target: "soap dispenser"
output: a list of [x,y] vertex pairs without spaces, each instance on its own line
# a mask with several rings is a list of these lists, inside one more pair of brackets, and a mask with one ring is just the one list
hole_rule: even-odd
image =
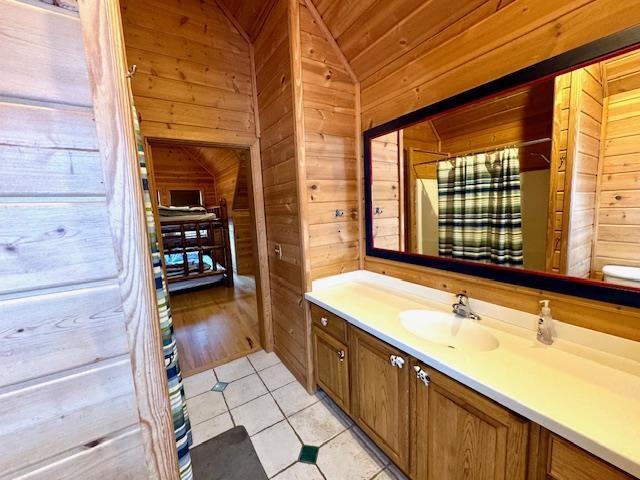
[[544,344],[549,345],[553,344],[553,328],[552,321],[553,321],[549,305],[550,301],[548,300],[543,300],[539,302],[541,307],[539,316],[537,334],[537,340]]

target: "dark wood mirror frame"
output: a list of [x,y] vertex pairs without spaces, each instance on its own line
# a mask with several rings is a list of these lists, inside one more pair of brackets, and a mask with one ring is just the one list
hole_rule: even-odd
[[633,307],[640,307],[640,290],[630,287],[607,284],[597,281],[550,273],[480,263],[377,248],[373,245],[372,174],[371,141],[378,137],[423,121],[436,114],[446,111],[520,87],[610,58],[640,47],[640,25],[603,38],[464,92],[404,115],[398,118],[367,130],[363,134],[366,251],[367,256],[396,261],[491,279],[500,282]]

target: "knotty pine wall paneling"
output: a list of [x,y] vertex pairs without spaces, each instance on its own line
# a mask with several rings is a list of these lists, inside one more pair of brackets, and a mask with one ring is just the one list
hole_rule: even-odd
[[404,250],[401,240],[400,229],[400,220],[403,213],[400,207],[400,149],[398,132],[393,132],[372,140],[371,149],[373,178],[372,185],[373,230],[374,246],[378,248],[400,251]]
[[190,153],[191,149],[179,146],[168,146],[151,144],[153,167],[154,186],[157,191],[162,205],[170,205],[170,190],[182,190],[199,189],[202,193],[204,206],[213,206],[218,205],[216,178],[200,164],[195,156]]
[[309,227],[309,247],[311,278],[317,278],[355,270],[359,268],[358,187],[358,165],[356,161],[356,140],[354,131],[356,100],[355,84],[343,63],[319,26],[306,5],[303,1],[300,5],[300,24],[304,126],[305,137],[306,197]]
[[598,188],[598,213],[592,273],[597,278],[601,278],[603,265],[614,265],[639,266],[638,254],[640,247],[640,52],[634,52],[623,57],[604,62],[607,95],[604,100],[605,107],[600,180]]
[[306,287],[302,241],[299,213],[301,199],[298,193],[299,168],[294,127],[294,90],[290,46],[289,11],[289,0],[277,0],[254,43],[257,96],[260,122],[262,169],[272,303],[274,350],[302,383],[306,385],[308,377],[308,328],[303,298]]
[[0,349],[4,354],[3,373],[0,377],[0,472],[8,478],[49,479],[53,478],[90,479],[123,477],[150,478],[154,466],[147,463],[137,403],[119,281],[107,203],[107,193],[94,120],[94,111],[78,13],[45,4],[0,0],[4,52],[0,60],[0,158],[0,208],[2,247],[0,251],[0,317],[2,321]]
[[121,0],[127,58],[130,65],[137,64],[137,72],[133,79],[133,91],[141,122],[142,133],[147,137],[154,137],[219,142],[222,138],[231,144],[251,145],[256,138],[251,69],[250,47],[246,40],[227,18],[215,2],[207,0],[198,1],[162,0]]
[[550,181],[547,237],[546,271],[556,273],[564,273],[566,269],[567,235],[569,212],[569,204],[567,200],[570,196],[571,180],[571,174],[567,175],[567,171],[571,172],[572,168],[569,164],[573,161],[573,156],[568,156],[568,145],[570,117],[570,106],[572,94],[572,72],[555,77],[555,83],[551,158],[550,169]]
[[568,199],[570,203],[567,236],[567,253],[566,272],[570,275],[583,278],[590,278],[592,269],[592,251],[595,234],[595,215],[597,203],[596,194],[600,157],[604,90],[602,82],[602,69],[600,63],[572,72],[572,94],[575,89],[576,95],[571,101],[576,103],[574,118],[570,118],[573,128],[569,129],[573,136],[569,143],[571,147],[567,154],[573,158],[570,162],[572,182]]

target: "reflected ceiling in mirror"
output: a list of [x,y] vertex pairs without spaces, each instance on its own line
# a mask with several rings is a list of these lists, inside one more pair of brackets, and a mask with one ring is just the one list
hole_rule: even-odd
[[[396,120],[396,128],[365,136],[366,174],[371,189],[367,190],[368,254],[464,272],[462,265],[477,265],[504,272],[518,272],[515,278],[536,271],[549,278],[568,277],[583,284],[604,283],[618,289],[640,289],[640,49],[627,51],[571,70],[493,92],[470,102],[463,102],[405,123]],[[380,252],[394,252],[401,255],[380,255]],[[435,259],[425,263],[420,258]]]

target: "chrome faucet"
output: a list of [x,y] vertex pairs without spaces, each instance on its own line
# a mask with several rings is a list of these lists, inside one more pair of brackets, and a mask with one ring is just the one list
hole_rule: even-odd
[[456,294],[457,302],[452,305],[454,314],[465,318],[469,318],[473,320],[481,320],[481,317],[472,310],[469,304],[469,300],[467,295],[463,293]]

